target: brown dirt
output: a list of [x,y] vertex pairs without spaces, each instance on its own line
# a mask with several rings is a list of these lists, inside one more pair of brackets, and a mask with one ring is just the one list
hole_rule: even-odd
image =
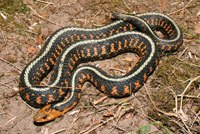
[[[145,134],[142,131],[159,134],[166,133],[166,131],[170,133],[198,133],[200,129],[200,78],[199,80],[200,72],[200,38],[197,34],[200,26],[200,1],[196,0],[189,1],[185,0],[169,0],[165,3],[160,0],[137,1],[131,0],[51,0],[46,2],[37,0],[24,0],[27,9],[26,13],[19,10],[11,12],[3,7],[0,8],[0,13],[2,13],[0,17],[0,95],[0,133],[6,133],[10,134],[15,133],[27,133],[32,134],[36,133],[47,134],[55,133],[72,134],[83,134],[87,133],[94,134],[119,134],[131,132]],[[110,21],[109,17],[111,12],[133,13],[154,12],[161,12],[170,16],[179,24],[184,33],[184,42],[180,49],[173,55],[163,57],[158,68],[155,72],[148,80],[144,87],[138,92],[129,98],[119,99],[108,98],[95,105],[94,102],[105,96],[94,89],[90,84],[85,84],[86,89],[83,93],[80,103],[71,111],[67,113],[62,117],[44,125],[38,125],[33,123],[33,117],[38,109],[30,107],[23,101],[17,92],[18,88],[18,81],[21,71],[28,63],[34,57],[38,54],[41,46],[49,35],[59,28],[68,26],[91,27],[104,25]],[[129,67],[133,62],[132,54],[123,54],[113,59],[91,63],[95,65],[99,64],[106,71],[113,75],[120,75],[127,71]],[[184,115],[176,117],[172,117],[167,113],[174,113],[175,106],[172,91],[177,95],[181,94],[186,87],[193,78],[197,78],[189,87],[187,91],[184,95],[190,95],[191,97],[184,96],[183,101],[183,111]],[[153,100],[157,106],[161,111],[157,110],[152,104]],[[181,98],[178,96],[178,109],[179,107]],[[148,90],[153,99],[149,99]],[[4,20],[3,15],[8,17]]]

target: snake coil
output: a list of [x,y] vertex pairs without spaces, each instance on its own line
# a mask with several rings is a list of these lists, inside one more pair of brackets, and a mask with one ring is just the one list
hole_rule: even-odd
[[[27,65],[21,73],[19,85],[20,90],[20,94],[24,101],[25,101],[32,106],[41,108],[34,117],[34,122],[44,122],[52,120],[62,115],[76,106],[80,98],[81,94],[82,85],[87,81],[91,82],[97,89],[111,97],[124,97],[129,96],[140,89],[147,79],[153,72],[158,64],[161,54],[167,52],[173,52],[177,50],[182,43],[182,32],[174,21],[170,18],[162,14],[156,13],[148,13],[133,15],[128,15],[117,13],[113,13],[113,15],[116,20],[109,24],[101,27],[93,28],[89,28],[67,27],[60,29],[55,32],[48,38],[40,52],[41,53]],[[116,56],[128,52],[136,53],[139,57],[133,69],[128,73],[122,76],[114,77],[115,76],[110,76],[98,68],[90,65],[81,66],[77,68],[79,64],[91,61],[102,60],[115,57]],[[49,85],[45,86],[40,85],[40,83],[51,71],[52,73]],[[160,38],[153,32],[156,30],[160,31],[165,35],[165,39]]]

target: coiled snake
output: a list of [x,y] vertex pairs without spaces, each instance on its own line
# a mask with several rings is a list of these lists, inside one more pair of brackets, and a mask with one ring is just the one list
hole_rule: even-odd
[[[34,122],[44,122],[52,120],[62,115],[76,106],[80,98],[82,85],[87,81],[91,82],[97,89],[111,97],[126,97],[139,90],[158,65],[161,54],[167,52],[173,52],[177,50],[182,43],[182,32],[174,21],[170,18],[162,14],[156,13],[148,13],[133,15],[128,15],[117,13],[113,13],[115,20],[111,23],[102,27],[92,28],[65,27],[54,32],[47,40],[39,55],[28,64],[21,73],[19,85],[20,89],[20,94],[24,101],[25,101],[32,106],[41,108],[34,117]],[[116,77],[107,75],[105,72],[96,67],[88,65],[81,66],[77,68],[79,64],[91,61],[102,60],[115,57],[116,56],[128,52],[136,53],[139,57],[133,69],[125,75]],[[50,86],[43,86],[39,83],[52,71],[51,79],[49,85]],[[166,37],[166,39],[159,38],[154,32],[154,30],[161,31]]]

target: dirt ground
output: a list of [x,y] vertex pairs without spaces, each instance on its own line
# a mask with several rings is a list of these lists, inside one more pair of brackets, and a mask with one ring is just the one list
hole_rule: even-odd
[[[128,133],[133,134],[137,133],[142,134],[157,134],[172,133],[183,134],[181,133],[195,134],[200,133],[200,35],[200,0],[44,0],[0,0],[0,134],[33,134],[37,133],[42,134],[106,134],[121,134]],[[38,110],[27,105],[20,97],[18,91],[18,82],[20,74],[23,69],[38,53],[48,36],[56,30],[62,27],[72,26],[85,27],[93,27],[105,25],[110,22],[111,12],[133,13],[157,12],[166,14],[175,20],[182,29],[184,36],[183,44],[178,51],[170,55],[162,57],[159,65],[153,74],[139,91],[130,97],[119,99],[109,98],[95,89],[91,84],[87,83],[84,86],[84,90],[79,104],[72,110],[66,113],[64,116],[46,124],[38,125],[33,122],[33,116]],[[97,65],[112,75],[121,75],[127,72],[134,63],[136,56],[133,54],[124,54],[115,58],[103,61],[94,62],[89,64]]]

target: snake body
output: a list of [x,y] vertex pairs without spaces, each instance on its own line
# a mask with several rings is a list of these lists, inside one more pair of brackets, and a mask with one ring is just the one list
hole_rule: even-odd
[[[139,90],[158,65],[161,54],[167,52],[173,52],[177,50],[182,43],[182,35],[181,31],[175,22],[170,18],[162,14],[154,13],[149,13],[134,15],[129,15],[114,13],[113,15],[116,19],[115,21],[105,26],[94,28],[87,28],[67,27],[58,30],[49,37],[39,55],[28,64],[24,69],[20,77],[20,82],[19,84],[21,97],[30,105],[36,107],[43,107],[34,117],[34,121],[39,122],[44,122],[52,120],[62,115],[76,106],[80,98],[81,94],[82,85],[87,81],[91,82],[97,89],[111,97],[126,97]],[[103,71],[96,67],[88,65],[81,66],[77,68],[79,64],[91,61],[102,60],[115,57],[116,56],[128,52],[137,53],[139,57],[133,69],[127,74],[118,77],[110,76]],[[43,86],[39,83],[52,71],[51,79],[48,86]],[[160,30],[166,37],[166,39],[159,38],[154,32],[154,30]]]

